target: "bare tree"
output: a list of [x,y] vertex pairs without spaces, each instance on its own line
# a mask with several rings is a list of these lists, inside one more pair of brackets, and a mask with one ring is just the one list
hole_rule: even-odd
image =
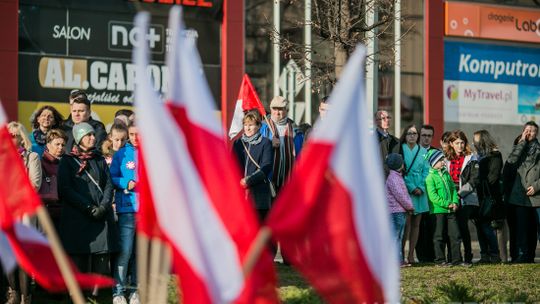
[[[348,58],[359,43],[365,43],[367,32],[375,30],[380,41],[378,52],[379,58],[378,65],[382,69],[393,64],[394,39],[393,26],[395,19],[395,0],[312,0],[312,20],[311,24],[313,37],[312,51],[313,55],[312,64],[312,73],[313,89],[319,91],[334,85],[342,70]],[[282,56],[295,59],[299,65],[304,65],[308,50],[303,43],[303,40],[299,34],[305,25],[303,10],[304,1],[298,0],[280,0],[285,10],[293,6],[297,7],[294,13],[285,16],[281,33],[277,33],[268,21],[270,39],[275,43],[279,39]],[[377,16],[377,21],[371,25],[367,23],[365,11],[374,6]],[[374,54],[368,54],[368,60],[372,60]],[[404,31],[404,35],[413,27],[410,27]],[[402,17],[401,23],[406,19]]]

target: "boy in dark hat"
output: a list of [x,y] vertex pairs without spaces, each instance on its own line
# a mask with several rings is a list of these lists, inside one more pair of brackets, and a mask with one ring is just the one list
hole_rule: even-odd
[[[459,200],[455,186],[450,175],[446,170],[445,165],[444,156],[442,152],[438,150],[431,150],[426,154],[426,158],[431,166],[429,173],[426,179],[426,190],[429,198],[430,212],[436,216],[434,239],[435,261],[439,266],[453,266],[461,263],[461,255],[460,250],[461,240],[455,212],[459,205]],[[447,263],[445,255],[446,239],[450,240],[451,261]],[[444,230],[447,226],[447,231]]]

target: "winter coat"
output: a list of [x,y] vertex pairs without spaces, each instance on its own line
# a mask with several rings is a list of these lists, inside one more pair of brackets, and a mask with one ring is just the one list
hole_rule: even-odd
[[37,190],[40,188],[42,179],[42,172],[40,159],[38,154],[34,152],[24,150],[21,155],[23,163],[26,169],[31,183],[35,190]]
[[[95,147],[101,147],[103,142],[106,139],[107,133],[104,125],[101,121],[94,120],[91,116],[88,121],[85,121],[89,124],[94,128],[96,141]],[[62,125],[62,129],[66,134],[68,138],[65,148],[66,153],[71,152],[74,144],[73,132],[72,131],[74,124],[70,115],[67,120],[64,121]]]
[[430,212],[433,214],[449,213],[454,212],[448,208],[450,204],[459,204],[459,200],[455,186],[451,176],[445,169],[437,170],[433,168],[430,168],[429,173],[426,179],[426,190],[429,198],[430,208]]
[[[54,192],[58,193],[58,189],[53,189],[54,185],[58,188],[58,174],[59,160],[51,155],[50,155],[48,151],[45,151],[41,159],[42,173],[42,182],[41,184],[43,189],[50,189]],[[41,199],[48,211],[50,216],[54,221],[59,222],[61,213],[61,209],[62,207],[59,200],[52,199],[51,196],[42,196]],[[42,190],[40,187],[40,193]]]
[[406,212],[413,209],[411,198],[409,195],[401,173],[394,170],[390,170],[389,174],[386,180],[385,187],[386,185],[386,196],[388,201],[390,213],[395,213]]
[[389,172],[390,171],[385,162],[386,157],[390,153],[399,151],[399,140],[394,136],[388,133],[385,137],[377,128],[375,131],[379,145],[380,152],[383,163],[383,168],[386,176],[388,176]]
[[[108,167],[103,157],[99,155],[89,160],[86,168],[81,174],[77,174],[80,166],[76,161],[74,156],[64,155],[60,161],[58,174],[59,198],[63,205],[61,217],[59,234],[67,254],[79,254],[106,253],[118,251],[119,247],[119,236],[112,209],[113,186]],[[88,210],[93,206],[103,206],[107,211],[102,219],[94,219]],[[86,173],[90,174],[98,184],[103,192],[98,189]]]
[[255,209],[270,209],[271,203],[271,197],[269,185],[269,182],[272,178],[273,152],[272,144],[270,140],[264,137],[263,137],[260,143],[255,145],[245,144],[254,160],[259,164],[260,170],[250,159],[242,144],[242,140],[241,138],[235,141],[233,146],[233,150],[239,162],[243,175],[246,179],[246,183],[255,203]]
[[[509,200],[510,204],[529,207],[540,207],[540,143],[535,138],[532,142],[522,141],[515,145],[507,160],[507,163],[516,169],[516,173],[514,182],[511,186],[511,190]],[[526,193],[529,186],[533,186],[535,193],[531,196],[527,196]]]
[[45,144],[38,144],[33,133],[32,131],[28,136],[31,142],[31,151],[37,153],[40,158],[43,154],[45,150],[46,146]]
[[127,190],[129,181],[138,182],[137,173],[137,149],[128,142],[126,145],[114,154],[110,169],[113,184],[116,190],[115,193],[115,204],[117,213],[124,213],[137,212],[138,208],[138,195],[135,191],[135,189],[131,190]]
[[[460,202],[462,205],[479,206],[479,202],[477,194],[477,188],[479,184],[478,175],[479,165],[477,156],[470,154],[471,155],[466,155],[463,163],[461,169],[459,187],[457,190],[460,198]],[[447,162],[447,170],[450,170],[450,162]]]
[[491,151],[485,156],[479,158],[478,183],[477,190],[478,197],[480,201],[487,196],[491,196],[497,203],[502,203],[502,194],[501,192],[500,181],[503,164],[502,155],[499,151]]
[[[429,172],[430,167],[428,161],[425,159],[426,149],[418,145],[417,145],[411,150],[407,144],[403,144],[402,149],[405,167],[404,178],[405,184],[410,195],[414,209],[414,213],[418,214],[430,211],[425,186],[425,180]],[[420,196],[414,195],[412,193],[417,187],[423,192]],[[416,152],[418,152],[418,154],[415,159]]]

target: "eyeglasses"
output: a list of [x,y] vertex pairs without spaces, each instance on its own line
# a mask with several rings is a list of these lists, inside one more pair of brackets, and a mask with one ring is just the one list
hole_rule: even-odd
[[386,117],[381,117],[377,119],[378,121],[385,120],[389,120],[393,118],[390,116],[384,116]]
[[421,134],[421,137],[433,137],[433,135],[431,134]]
[[406,135],[411,136],[418,135],[418,133],[414,132],[409,132],[407,133],[406,134]]

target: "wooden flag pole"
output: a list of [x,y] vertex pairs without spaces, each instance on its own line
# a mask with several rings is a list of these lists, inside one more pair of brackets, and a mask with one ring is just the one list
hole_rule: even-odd
[[159,272],[159,283],[158,290],[157,303],[163,304],[167,303],[169,277],[171,266],[171,249],[168,244],[164,244],[163,247],[161,260]]
[[247,254],[244,262],[242,267],[243,271],[244,277],[248,277],[252,271],[257,261],[258,261],[272,234],[272,232],[268,226],[262,226],[257,235],[251,245]]
[[141,233],[137,233],[137,271],[139,287],[139,292],[141,303],[149,303],[148,292],[148,267],[149,253],[148,255],[149,247],[149,240],[147,236]]
[[161,258],[163,247],[162,241],[156,238],[152,238],[150,242],[151,246],[150,251],[150,260],[148,278],[149,276],[149,282],[148,295],[149,303],[157,303],[158,294],[159,290],[159,277],[160,273],[159,272],[160,268]]
[[66,255],[62,247],[59,239],[48,213],[43,205],[37,208],[37,217],[49,241],[53,255],[58,265],[72,299],[75,304],[84,304],[85,300],[74,274]]

